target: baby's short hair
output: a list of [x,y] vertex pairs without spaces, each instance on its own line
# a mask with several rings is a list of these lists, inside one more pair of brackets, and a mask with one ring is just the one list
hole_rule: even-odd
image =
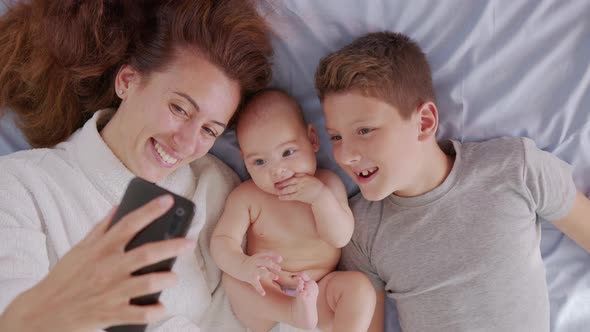
[[431,70],[425,55],[417,44],[408,37],[402,34],[384,31],[371,33],[358,38],[348,45],[322,58],[315,74],[315,86],[321,102],[330,93],[345,93],[351,91],[357,91],[366,96],[374,97],[386,102],[399,109],[403,117],[407,118],[415,108],[427,101],[435,102],[435,95],[432,80]]
[[253,118],[264,118],[264,115],[269,113],[275,111],[272,107],[263,107],[266,101],[270,99],[275,101],[279,100],[290,105],[290,107],[284,110],[292,111],[293,118],[300,124],[303,129],[307,129],[307,124],[304,118],[302,110],[297,101],[284,90],[277,88],[266,88],[261,90],[249,98],[247,100],[241,113],[237,116],[234,124],[234,128],[237,136],[240,125],[244,120]]

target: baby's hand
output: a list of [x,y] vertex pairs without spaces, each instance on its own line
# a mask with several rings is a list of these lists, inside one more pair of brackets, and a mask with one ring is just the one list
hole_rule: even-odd
[[278,196],[280,200],[294,200],[306,203],[311,204],[315,201],[326,187],[323,182],[314,176],[312,176],[305,174],[296,174],[291,178],[284,181],[281,185],[278,192]]
[[277,280],[279,277],[278,273],[282,270],[279,264],[282,260],[281,256],[272,252],[263,252],[247,257],[242,263],[242,276],[241,280],[249,283],[263,296],[265,295],[265,291],[261,283],[261,279],[266,278],[272,280]]

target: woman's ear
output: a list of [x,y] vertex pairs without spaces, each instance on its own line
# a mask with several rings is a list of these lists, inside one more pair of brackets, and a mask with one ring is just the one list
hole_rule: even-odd
[[435,137],[438,126],[438,113],[436,105],[433,102],[429,101],[420,105],[417,110],[417,114],[420,127],[418,139],[421,141],[428,139],[431,137]]
[[139,74],[132,66],[125,64],[122,65],[117,74],[115,80],[115,91],[118,97],[125,101],[128,94],[130,87],[138,80]]
[[319,145],[319,141],[317,131],[315,127],[311,124],[309,124],[308,127],[307,134],[310,141],[313,147],[314,151],[314,152],[318,152],[320,147]]

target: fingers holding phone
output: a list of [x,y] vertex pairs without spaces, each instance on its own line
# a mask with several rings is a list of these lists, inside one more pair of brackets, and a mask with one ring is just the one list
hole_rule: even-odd
[[[139,180],[130,185],[119,207],[105,216],[87,236],[62,257],[42,281],[16,298],[4,313],[10,316],[16,330],[71,331],[94,331],[118,324],[132,324],[131,329],[114,327],[110,331],[142,331],[146,324],[162,319],[166,314],[165,308],[158,302],[159,293],[166,288],[174,287],[178,277],[170,271],[175,257],[181,254],[192,251],[196,242],[184,238],[191,222],[194,210],[191,202],[183,198],[178,198],[160,188],[147,192],[143,185],[156,186]],[[187,212],[182,219],[175,217],[174,207],[180,203]],[[143,306],[133,305],[130,299],[143,299]],[[142,193],[138,199],[138,191]]]
[[[111,240],[121,248],[121,240],[127,257],[119,262],[128,268],[133,276],[150,275],[161,273],[165,276],[172,268],[176,257],[181,253],[194,247],[195,243],[185,238],[196,209],[193,202],[139,178],[135,178],[130,183],[125,193],[118,210],[114,215],[107,236],[113,234]],[[156,289],[131,298],[130,305],[157,305],[161,290]],[[145,331],[146,325],[130,325],[128,326],[116,326],[106,329],[111,332],[122,331]],[[151,218],[151,222],[145,220]]]
[[[111,228],[106,232],[104,240],[106,245],[114,249],[124,249],[132,238],[143,229],[158,218],[159,218],[171,209],[174,203],[173,197],[168,194],[163,194],[154,198],[149,202],[130,211],[119,211],[121,207],[118,208],[110,222]],[[124,210],[127,205],[123,205]],[[121,218],[123,222],[118,222]]]

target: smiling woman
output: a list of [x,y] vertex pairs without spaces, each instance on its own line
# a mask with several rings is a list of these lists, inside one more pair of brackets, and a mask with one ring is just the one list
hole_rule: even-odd
[[[0,157],[0,279],[0,331],[95,331],[112,325],[154,323],[151,328],[173,331],[215,330],[238,331],[243,329],[232,313],[219,283],[221,274],[208,254],[208,240],[228,194],[237,183],[237,177],[223,164],[207,153],[216,139],[226,128],[245,97],[265,87],[270,78],[270,57],[272,53],[266,24],[249,1],[240,0],[98,1],[50,1],[33,0],[14,3],[0,19],[0,106],[12,109],[25,136],[36,149]],[[187,239],[175,239],[150,244],[125,252],[125,244],[142,228],[171,207],[171,199],[157,200],[125,217],[107,232],[107,228],[128,183],[135,176],[142,177],[196,202],[197,212]],[[144,266],[181,254],[172,272],[132,276],[132,272]],[[139,307],[128,304],[130,298],[163,290],[160,304]],[[167,310],[170,317],[162,321]]]
[[223,71],[205,59],[203,55],[181,48],[164,72],[156,72],[145,80],[131,65],[124,65],[119,71],[115,80],[116,91],[122,101],[117,111],[101,132],[101,136],[117,157],[135,174],[155,182],[159,181],[173,171],[206,154],[218,136],[223,132],[240,101],[240,84],[224,75]]

